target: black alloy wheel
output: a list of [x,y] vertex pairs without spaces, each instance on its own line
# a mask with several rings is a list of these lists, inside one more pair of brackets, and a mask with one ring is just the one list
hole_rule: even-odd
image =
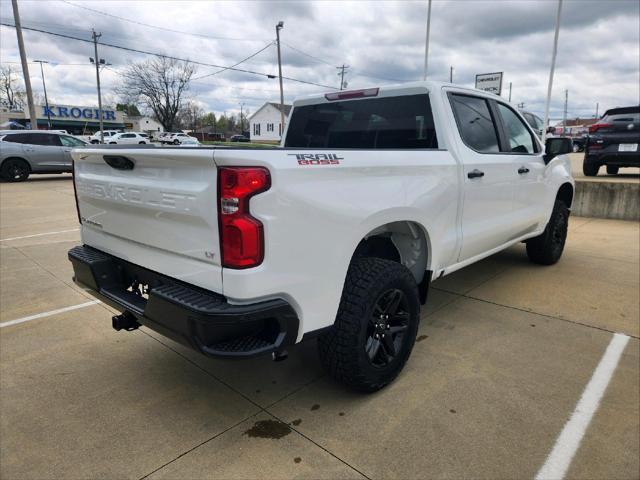
[[407,296],[400,289],[390,289],[381,294],[374,305],[372,317],[368,325],[365,349],[367,356],[372,365],[376,367],[384,367],[393,361],[401,347],[405,333],[408,329],[409,319],[409,308]]
[[7,159],[2,166],[1,175],[4,179],[10,182],[21,182],[26,180],[29,176],[30,172],[30,168],[28,164],[23,160],[19,159]]

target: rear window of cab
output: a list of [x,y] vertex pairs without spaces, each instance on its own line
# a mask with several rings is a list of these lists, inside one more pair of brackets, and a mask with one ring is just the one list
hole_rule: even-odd
[[438,149],[438,143],[428,94],[342,101],[295,107],[293,111],[285,141],[285,147],[297,148],[376,149]]

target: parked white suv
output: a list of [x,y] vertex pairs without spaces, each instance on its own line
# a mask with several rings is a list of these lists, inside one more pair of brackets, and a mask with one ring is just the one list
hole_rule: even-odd
[[[90,136],[88,141],[92,144],[99,144],[101,141],[101,136],[100,131],[97,131],[97,132]],[[115,130],[107,130],[103,132],[104,139],[104,143],[108,143],[108,140],[115,135],[119,133],[119,131]]]
[[164,143],[177,145],[181,144],[183,140],[186,140],[195,137],[190,137],[190,136],[184,133],[174,133],[166,137],[161,140],[163,144]]
[[570,139],[550,138],[544,146],[516,108],[491,93],[434,82],[419,82],[400,86],[337,92],[295,100],[281,148],[256,150],[221,148],[139,150],[81,149],[74,151],[76,192],[83,244],[69,251],[76,282],[124,314],[113,317],[113,328],[131,330],[142,324],[212,357],[240,358],[269,352],[281,359],[288,346],[316,336],[323,365],[334,378],[362,391],[376,391],[396,378],[411,353],[430,282],[522,241],[531,261],[548,266],[558,261],[563,251],[574,190],[569,160]]
[[147,134],[135,132],[123,132],[112,136],[107,140],[105,140],[105,143],[112,144],[149,144],[150,140]]

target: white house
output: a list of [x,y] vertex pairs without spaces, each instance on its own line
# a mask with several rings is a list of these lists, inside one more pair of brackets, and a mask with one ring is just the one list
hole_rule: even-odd
[[[252,115],[249,117],[250,131],[250,140],[253,142],[280,142],[282,131],[280,104],[272,102],[267,102]],[[285,104],[284,109],[285,120],[287,118],[292,107]]]
[[152,118],[144,116],[128,116],[126,121],[132,125],[131,130],[138,132],[144,132],[150,134],[154,132],[163,132],[164,130],[161,124]]

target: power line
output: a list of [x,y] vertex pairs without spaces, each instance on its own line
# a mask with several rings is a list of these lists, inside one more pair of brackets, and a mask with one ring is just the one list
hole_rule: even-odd
[[[54,67],[59,66],[86,66],[90,64],[86,63],[59,63],[54,61],[50,61],[49,64]],[[3,61],[0,63],[5,64],[20,64],[20,62],[15,62],[11,61],[7,62]],[[30,64],[39,63],[37,62],[27,62]]]
[[[198,65],[231,70],[249,74],[271,78],[276,78],[276,75],[228,66],[214,64],[197,61],[163,54],[136,49],[119,45],[101,42],[100,45],[113,48],[146,55],[150,55],[173,60],[192,63]],[[28,30],[83,42],[88,43],[94,43],[90,40],[72,36],[29,27],[23,27],[23,30]],[[328,88],[334,90],[338,89],[335,87],[284,76],[281,78],[291,81],[299,83],[312,85],[324,88]],[[0,25],[15,28],[15,25],[2,22]]]
[[66,0],[59,0],[64,3],[71,6],[89,11],[126,22],[138,25],[179,34],[187,35],[216,40],[248,41],[246,42],[266,41],[263,39],[251,39],[227,37],[221,37],[202,34],[191,32],[177,30],[159,26],[145,23],[122,17],[102,11],[81,5],[75,4]]
[[220,73],[230,69],[236,67],[241,64],[256,56],[264,51],[268,48],[274,45],[274,40],[267,45],[261,49],[247,57],[241,60],[235,64],[230,67],[223,68],[212,73],[198,77],[195,77],[194,80],[196,80],[216,75]]
[[385,77],[382,77],[366,73],[367,72],[363,72],[359,74],[355,73],[351,73],[352,76],[370,78],[381,80],[396,82],[406,82],[409,80],[405,79],[397,79]]
[[282,44],[291,49],[318,62],[328,65],[333,67],[334,65],[326,61],[314,56],[307,53],[297,48],[287,44],[283,42]]
[[[329,62],[310,54],[303,51],[286,43],[282,42],[282,44],[291,49],[320,63],[330,66],[334,67],[335,65]],[[351,73],[352,76],[371,78],[382,80],[397,82],[405,82],[408,80],[404,80],[378,76],[369,74],[366,72],[362,72],[361,74],[357,74]],[[335,68],[341,68],[340,66]]]

